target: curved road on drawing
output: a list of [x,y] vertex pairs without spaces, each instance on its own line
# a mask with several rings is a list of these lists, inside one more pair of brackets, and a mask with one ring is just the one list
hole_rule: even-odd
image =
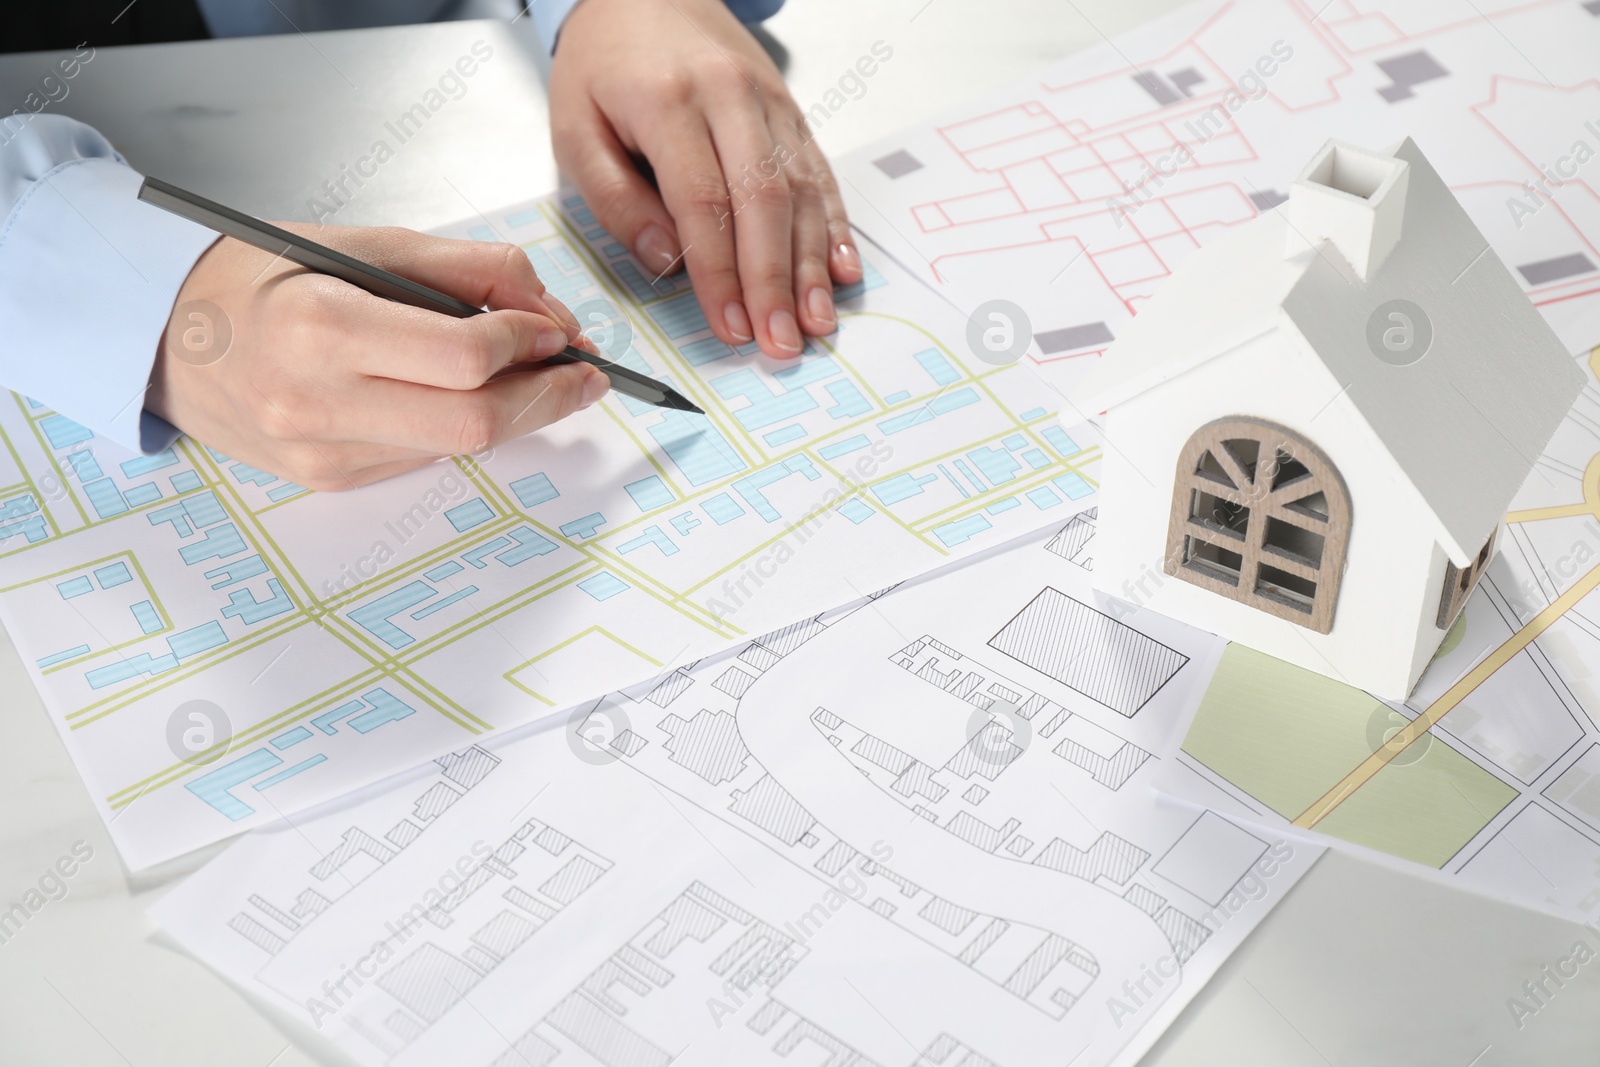
[[[1090,1014],[1095,1033],[1111,1024],[1105,998],[1122,995],[1124,980],[1138,981],[1143,968],[1173,955],[1171,946],[1149,915],[1110,891],[1055,870],[986,853],[921,818],[908,818],[910,810],[847,764],[810,717],[819,706],[859,724],[864,700],[930,715],[933,701],[949,699],[891,662],[887,655],[907,642],[874,607],[866,607],[839,621],[765,672],[741,699],[737,726],[750,753],[810,813],[859,852],[870,856],[873,842],[886,842],[895,850],[888,866],[897,874],[961,906],[1059,934],[1093,953],[1101,971],[1078,1006],[1059,1022],[1041,1014],[1039,1039],[1061,1040],[1061,1026],[1083,1025]],[[1181,983],[1169,978],[1137,1012],[1143,1019]]]

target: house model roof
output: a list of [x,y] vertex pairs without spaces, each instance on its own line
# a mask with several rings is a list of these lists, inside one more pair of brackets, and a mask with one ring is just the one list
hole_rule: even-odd
[[[1416,145],[1409,138],[1387,155],[1331,141],[1293,184],[1289,201],[1197,252],[1146,306],[1072,397],[1082,413],[1100,412],[1193,371],[1215,357],[1268,333],[1281,330],[1323,363],[1344,390],[1330,398],[1362,420],[1433,519],[1438,542],[1459,566],[1470,561],[1490,535],[1583,385],[1584,375]],[[1412,328],[1432,331],[1426,352],[1414,362],[1382,358],[1369,339],[1369,321],[1388,327],[1387,304],[1407,300],[1423,314]],[[1276,412],[1240,412],[1271,419]]]

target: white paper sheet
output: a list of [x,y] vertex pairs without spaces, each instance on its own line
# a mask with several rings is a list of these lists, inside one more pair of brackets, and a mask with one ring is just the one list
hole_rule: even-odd
[[363,1064],[607,1064],[823,1062],[1104,1065],[1132,1063],[1321,851],[1165,801],[1147,786],[1219,641],[1147,612],[1118,618],[1097,611],[1087,585],[1094,526],[1091,512],[1009,549],[789,627],[676,672],[648,691],[579,709],[562,731],[544,730],[460,750],[376,795],[248,835],[160,902],[154,917],[191,952],[328,1036]]
[[837,165],[844,182],[868,207],[855,206],[852,217],[911,269],[939,285],[968,313],[994,298],[1021,305],[1035,341],[1030,355],[1058,387],[1069,388],[1191,250],[1282,201],[1293,179],[1328,137],[1382,149],[1412,135],[1569,348],[1578,353],[1600,340],[1600,95],[1593,60],[1600,52],[1600,15],[1593,5],[1517,0],[1488,4],[1431,1],[1396,5],[1369,0],[1204,0],[1029,75],[1011,87],[853,153]]
[[409,767],[486,733],[573,705],[1033,528],[1092,489],[1093,438],[1061,432],[1047,394],[1024,367],[995,367],[965,354],[963,325],[944,301],[869,249],[867,281],[840,293],[841,328],[796,362],[780,363],[711,338],[682,277],[652,283],[574,197],[536,201],[460,229],[470,237],[522,243],[548,286],[600,332],[596,339],[612,356],[674,383],[706,408],[709,418],[659,410],[616,395],[559,425],[476,458],[446,462],[354,493],[314,495],[185,440],[157,457],[134,457],[21,396],[0,400],[0,611],[126,862],[135,870]]

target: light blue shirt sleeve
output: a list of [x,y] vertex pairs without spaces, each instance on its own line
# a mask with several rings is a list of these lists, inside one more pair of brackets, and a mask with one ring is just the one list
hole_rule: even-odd
[[143,408],[150,374],[176,295],[196,260],[217,238],[217,233],[135,199],[141,178],[94,128],[62,116],[35,115],[0,123],[0,337],[0,385],[27,395],[126,448],[151,453],[168,447],[179,431]]
[[[566,18],[581,0],[532,0],[529,6],[529,12],[547,53],[553,55],[560,29]],[[734,15],[747,25],[763,21],[776,13],[785,0],[726,0],[728,6]]]
[[196,0],[209,31],[217,38],[298,32],[305,33],[387,25],[413,24],[433,21],[452,6],[453,0],[257,0]]
[[[203,16],[214,37],[226,37],[314,31],[423,22],[448,15],[458,4],[453,0],[342,0],[338,4],[322,0],[197,0]],[[548,55],[553,53],[562,23],[580,0],[530,0],[529,13]],[[725,0],[734,14],[747,25],[765,20],[777,12],[784,0]]]

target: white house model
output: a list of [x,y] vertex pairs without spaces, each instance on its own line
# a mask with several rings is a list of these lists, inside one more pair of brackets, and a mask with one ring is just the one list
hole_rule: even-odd
[[1418,148],[1409,139],[1388,154],[1330,141],[1293,183],[1288,201],[1194,254],[1145,306],[1074,397],[1081,413],[1105,412],[1106,451],[1094,574],[1095,588],[1392,700],[1408,696],[1488,563],[1506,509],[1583,385],[1583,374]]

